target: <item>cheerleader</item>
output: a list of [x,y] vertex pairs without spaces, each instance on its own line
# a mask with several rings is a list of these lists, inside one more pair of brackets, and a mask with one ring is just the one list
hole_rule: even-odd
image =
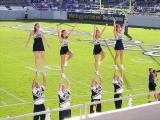
[[[59,107],[61,108],[65,108],[70,107],[70,83],[68,79],[69,78],[65,78],[64,80],[66,80],[66,87],[63,83],[63,80],[60,82],[59,87],[58,95],[59,99]],[[59,114],[59,120],[64,120],[66,118],[70,118],[71,116],[71,109],[67,109],[67,110],[60,111]]]
[[[43,73],[43,84],[41,85],[38,84],[37,79],[37,73],[36,71],[35,77],[32,84],[32,92],[34,103],[34,113],[37,112],[45,111],[45,107],[44,103],[45,97],[45,93],[46,81],[46,77]],[[34,116],[33,120],[34,119],[35,120],[39,120],[40,117],[40,120],[45,120],[45,116],[47,115],[43,114],[42,115],[38,115]]]
[[[96,80],[96,77],[93,78],[91,86],[91,102],[100,101],[101,101],[102,93],[102,76],[101,75],[97,76],[99,77],[99,81]],[[90,106],[90,113],[101,112],[101,103],[97,104],[95,104]]]
[[42,71],[45,75],[46,74],[45,65],[45,59],[44,61],[45,55],[45,51],[43,43],[43,40],[47,45],[49,49],[50,47],[50,46],[42,31],[41,32],[41,27],[39,23],[36,23],[34,26],[34,30],[30,32],[29,38],[28,39],[25,45],[26,49],[32,37],[33,39],[34,37],[33,51],[35,58],[35,64],[36,70],[39,74],[39,70],[38,63],[39,57],[40,57],[42,65]]
[[[116,99],[117,98],[121,98],[122,97],[123,89],[123,69],[120,70],[120,77],[117,73],[117,70],[115,69],[113,78],[114,92],[114,98]],[[118,100],[116,101],[115,102],[115,107],[116,109],[120,109],[122,106],[122,100]]]
[[57,25],[57,28],[58,36],[61,46],[60,52],[61,60],[61,77],[64,78],[65,78],[64,70],[64,66],[67,66],[67,62],[73,57],[73,53],[69,50],[68,43],[68,39],[71,34],[74,30],[76,26],[76,23],[75,26],[69,31],[65,30],[61,30],[60,32],[59,25]]
[[126,23],[126,19],[124,22],[124,25],[122,27],[118,24],[116,24],[115,18],[114,20],[114,35],[116,40],[115,49],[114,47],[115,51],[114,65],[115,69],[118,69],[117,62],[117,60],[120,54],[120,66],[123,70],[124,69],[123,62],[123,53],[124,47],[122,41],[122,35],[124,27]]
[[106,54],[105,53],[102,49],[100,43],[100,39],[103,34],[104,30],[105,31],[107,24],[106,24],[104,28],[103,28],[101,32],[96,26],[95,24],[94,26],[93,41],[94,46],[93,53],[95,61],[94,66],[95,66],[96,74],[99,75],[99,72],[98,67],[101,63],[103,59],[104,59]]

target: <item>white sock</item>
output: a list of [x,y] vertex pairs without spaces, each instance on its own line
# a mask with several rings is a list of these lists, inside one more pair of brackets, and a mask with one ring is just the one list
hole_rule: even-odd
[[61,76],[64,80],[66,76],[65,77],[65,73],[62,73]]
[[38,76],[40,73],[40,72],[38,68],[36,70]]
[[66,59],[65,62],[64,66],[67,66],[68,65],[68,61]]
[[124,65],[123,64],[119,65],[122,67],[120,68],[124,70]]
[[95,74],[99,76],[100,75],[99,71],[94,72],[97,73]]
[[116,65],[114,65],[114,67],[117,71],[118,70],[118,66]]
[[99,59],[98,65],[101,65],[101,61]]
[[43,70],[42,72],[46,78],[46,70]]

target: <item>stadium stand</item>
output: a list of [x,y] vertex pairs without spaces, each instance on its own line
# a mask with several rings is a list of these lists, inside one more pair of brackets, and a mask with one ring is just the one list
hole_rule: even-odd
[[56,9],[60,9],[60,2],[58,2],[55,0],[31,0],[31,4],[37,9],[39,10],[43,10]]
[[[34,7],[35,8],[39,10],[58,10],[60,9],[64,11],[76,11],[93,10],[98,10],[99,8],[100,2],[96,0],[91,1],[89,0],[64,0],[60,1],[52,0],[31,0],[31,3]],[[152,0],[134,0],[132,3],[132,11],[129,13],[134,14],[141,14],[147,15],[145,14],[154,15],[160,15],[160,1],[158,0],[150,1]],[[129,1],[127,0],[102,0],[102,6],[105,8],[128,8],[129,6]]]
[[29,5],[29,1],[27,0],[0,0],[0,5],[9,6],[24,6],[22,7]]
[[[0,5],[1,5],[0,9],[1,9],[5,10],[6,8],[1,6],[5,6],[9,9],[22,9],[21,7],[30,6],[38,10],[55,10],[72,11],[76,11],[93,10],[97,10],[101,7],[99,7],[100,3],[99,0],[64,0],[60,1],[54,0],[0,0]],[[132,9],[130,12],[130,14],[137,15],[150,15],[159,16],[160,14],[160,1],[158,0],[132,0]],[[128,8],[129,6],[129,0],[101,0],[102,4],[102,7],[107,8]],[[18,7],[12,7],[10,8],[10,6],[20,6]]]
[[0,0],[0,7],[1,5],[0,10],[25,10],[23,8],[26,6],[32,6],[30,5],[28,0]]
[[136,0],[133,2],[133,6],[132,13],[138,15],[139,14],[143,15],[143,14],[147,15],[145,13],[149,14],[149,15],[153,14],[159,16],[160,14],[160,1],[158,0],[145,0],[147,1],[140,0]]

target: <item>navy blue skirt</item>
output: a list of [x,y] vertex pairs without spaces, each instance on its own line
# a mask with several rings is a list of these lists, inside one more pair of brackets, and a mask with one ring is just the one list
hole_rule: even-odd
[[69,51],[69,50],[68,46],[64,46],[62,47],[61,47],[60,51],[60,55],[63,55],[68,53]]
[[98,45],[94,45],[93,54],[94,55],[100,54],[102,51],[101,45],[99,43]]
[[35,38],[34,41],[33,47],[33,51],[45,51],[44,46],[42,40],[42,38]]
[[116,40],[115,49],[116,50],[124,50],[124,45],[123,47],[122,39],[118,39],[120,40]]

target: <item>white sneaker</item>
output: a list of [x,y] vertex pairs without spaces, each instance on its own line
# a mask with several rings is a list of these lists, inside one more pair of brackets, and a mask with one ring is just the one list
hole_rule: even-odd
[[99,71],[97,71],[95,72],[98,77],[100,75]]
[[124,69],[124,65],[122,63],[120,66],[123,71]]
[[118,70],[118,66],[116,65],[114,65],[115,70]]
[[65,73],[62,73],[61,76],[64,80],[66,77]]

